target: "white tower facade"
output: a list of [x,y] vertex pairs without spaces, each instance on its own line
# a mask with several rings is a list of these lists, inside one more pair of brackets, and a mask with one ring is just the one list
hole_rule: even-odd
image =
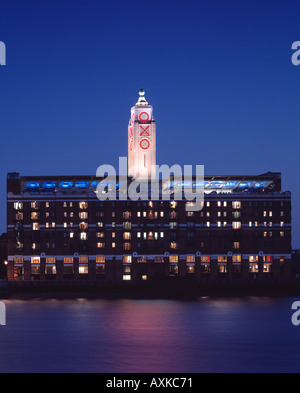
[[153,107],[146,102],[144,89],[141,89],[139,93],[139,99],[135,106],[131,108],[131,116],[128,128],[128,175],[134,178],[145,179],[155,178],[156,152],[156,125],[153,114]]

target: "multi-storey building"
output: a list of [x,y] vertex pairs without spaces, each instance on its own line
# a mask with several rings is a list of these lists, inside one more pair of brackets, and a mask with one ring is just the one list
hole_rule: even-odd
[[[187,211],[186,205],[194,203],[186,200],[130,200],[99,200],[97,196],[97,184],[104,179],[94,176],[60,176],[28,177],[13,173],[8,174],[7,183],[8,280],[61,280],[65,279],[108,280],[148,280],[155,277],[194,275],[197,279],[222,277],[261,278],[265,276],[277,278],[290,276],[291,244],[291,192],[281,192],[281,173],[269,173],[256,176],[205,176],[203,184],[205,193],[201,211]],[[145,178],[151,173],[151,166],[155,164],[155,134],[156,130],[152,107],[145,100],[144,93],[140,91],[140,99],[132,109],[129,127],[129,169],[128,186],[136,177]],[[173,192],[180,184],[170,178],[166,184]],[[117,181],[112,187],[118,188],[121,182]],[[196,177],[190,181],[196,183]]]

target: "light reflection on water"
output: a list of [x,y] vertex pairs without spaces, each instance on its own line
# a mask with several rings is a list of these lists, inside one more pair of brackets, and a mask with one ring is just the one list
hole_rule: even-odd
[[205,298],[190,302],[165,300],[88,300],[83,298],[74,300],[5,300],[7,311],[7,326],[0,328],[0,372],[177,372],[271,372],[300,371],[300,327],[294,327],[291,323],[291,304],[296,299],[284,298],[225,298],[221,299]]

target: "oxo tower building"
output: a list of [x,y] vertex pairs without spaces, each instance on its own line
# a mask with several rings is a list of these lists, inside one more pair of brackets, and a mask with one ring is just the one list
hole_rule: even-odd
[[[116,200],[100,200],[97,196],[97,185],[104,179],[95,175],[79,176],[28,176],[13,172],[7,175],[8,278],[11,286],[55,285],[60,286],[81,285],[88,280],[89,285],[104,286],[127,281],[136,282],[142,285],[142,281],[155,282],[162,279],[177,282],[188,278],[202,286],[220,282],[257,283],[283,282],[291,274],[291,192],[282,190],[281,173],[269,172],[258,175],[204,175],[204,199],[201,211],[191,211],[187,208],[193,201],[160,198],[156,200],[134,200],[118,198],[122,179],[118,178],[116,184],[109,184],[108,188],[116,189]],[[135,179],[147,179],[156,175],[152,171],[156,164],[156,124],[153,114],[153,107],[146,102],[145,93],[141,88],[137,103],[131,108],[128,135],[128,185]],[[166,189],[173,195],[183,182],[169,178],[160,180],[162,192]],[[189,180],[192,188],[197,184],[197,178]]]
[[135,178],[143,179],[153,177],[155,176],[156,154],[156,125],[153,114],[153,107],[146,102],[145,93],[142,88],[139,93],[139,99],[135,106],[131,108],[131,116],[128,128],[128,175]]

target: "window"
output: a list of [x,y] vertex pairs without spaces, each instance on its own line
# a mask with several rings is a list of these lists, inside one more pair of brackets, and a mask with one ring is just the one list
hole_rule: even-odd
[[40,202],[31,202],[31,208],[34,209],[39,209],[40,207]]
[[284,231],[281,231],[280,233],[280,237],[284,237]]
[[130,256],[123,256],[123,263],[127,264],[130,263],[128,264],[132,263],[132,257]]
[[79,274],[88,274],[88,266],[79,266]]
[[131,279],[131,275],[127,274],[125,275],[123,275],[123,280],[126,281],[130,281]]
[[23,208],[23,203],[19,202],[15,202],[14,205],[14,209],[17,210],[22,210]]
[[131,219],[131,212],[127,211],[125,212],[123,212],[123,218],[126,219]]
[[87,230],[88,228],[88,223],[82,222],[80,223],[79,224],[79,229],[82,230]]
[[169,263],[178,263],[178,255],[170,255],[169,258]]
[[233,201],[232,204],[232,208],[235,209],[241,209],[241,202],[239,201]]
[[116,243],[114,242],[112,242],[112,248],[115,248],[116,247]]
[[31,264],[40,264],[40,257],[31,257]]
[[126,242],[124,243],[123,244],[123,250],[130,250],[131,248],[131,243],[127,242]]
[[195,256],[193,255],[187,255],[186,258],[186,262],[189,263],[195,263]]
[[97,232],[96,235],[97,238],[104,238],[105,235],[104,232]]
[[218,201],[217,204],[218,207],[221,207],[222,203],[221,205],[221,201]]
[[40,230],[40,224],[38,223],[33,223],[32,226],[33,231],[37,231]]
[[208,256],[201,256],[201,263],[210,263],[210,257]]
[[79,257],[79,264],[88,264],[88,257],[86,256],[83,256]]
[[82,210],[86,210],[88,207],[88,202],[79,202],[79,208]]
[[147,263],[147,257],[143,256],[142,257],[138,257],[137,259],[137,263]]
[[73,264],[73,258],[71,257],[64,257],[64,264]]
[[155,257],[154,259],[154,263],[164,263],[164,257]]
[[131,233],[129,232],[124,232],[123,235],[123,239],[126,240],[130,240],[131,238]]
[[105,256],[96,256],[96,264],[105,264]]
[[241,222],[232,222],[232,228],[235,229],[241,229]]
[[70,232],[70,238],[73,239],[74,237],[74,232]]
[[238,242],[234,242],[233,248],[235,249],[239,249],[240,247],[240,243]]
[[86,232],[82,232],[81,234],[80,232],[80,240],[87,240],[88,237]]
[[23,213],[17,213],[16,216],[16,220],[21,221],[23,220]]
[[32,212],[31,215],[31,219],[34,220],[39,220],[40,218],[40,213],[38,212]]
[[177,227],[177,222],[170,222],[169,225],[170,229],[176,229]]
[[123,229],[131,229],[132,225],[131,222],[125,221],[127,222],[123,222]]
[[176,242],[174,241],[172,241],[170,245],[170,248],[173,249],[177,249],[178,246]]
[[240,263],[241,261],[241,255],[233,255],[232,258],[232,262],[235,263]]
[[105,243],[103,242],[98,242],[97,244],[97,248],[104,248],[105,247]]
[[79,218],[82,219],[87,219],[88,217],[88,213],[86,212],[80,212],[79,214]]

